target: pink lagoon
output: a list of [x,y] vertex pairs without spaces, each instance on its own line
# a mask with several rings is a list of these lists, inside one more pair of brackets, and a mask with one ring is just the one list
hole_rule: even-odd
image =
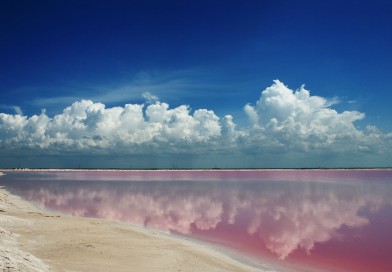
[[0,180],[0,184],[12,193],[20,196],[45,209],[58,211],[76,216],[94,217],[125,222],[150,228],[210,244],[245,262],[255,265],[268,263],[278,271],[332,271],[381,272],[392,271],[392,197],[392,171],[387,169],[366,169],[362,170],[220,170],[126,171],[92,170],[8,171]]

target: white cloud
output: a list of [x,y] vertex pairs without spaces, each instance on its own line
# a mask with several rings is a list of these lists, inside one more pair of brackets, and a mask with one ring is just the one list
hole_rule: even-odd
[[21,115],[22,117],[23,113],[22,109],[18,106],[12,106],[4,105],[0,105],[0,109],[10,110],[14,111],[17,115]]
[[171,109],[167,103],[156,102],[146,107],[142,104],[128,104],[123,107],[117,107],[107,108],[103,103],[97,103],[87,100],[83,100],[74,103],[52,118],[48,117],[44,110],[41,114],[29,117],[17,115],[1,114],[0,119],[1,139],[0,144],[3,150],[17,149],[22,150],[27,148],[31,150],[35,149],[51,153],[62,152],[76,152],[89,150],[93,152],[107,153],[105,152],[132,153],[139,149],[140,145],[144,145],[143,150],[148,150],[160,145],[160,149],[168,151],[182,151],[177,147],[201,143],[206,143],[221,135],[221,126],[218,118],[213,111],[202,109],[197,110],[192,113],[189,107],[184,105]]
[[249,132],[255,140],[259,139],[270,144],[287,148],[303,150],[307,151],[312,150],[329,148],[332,150],[338,150],[345,151],[348,149],[355,150],[357,145],[364,145],[368,144],[364,132],[357,129],[354,124],[356,121],[364,119],[366,114],[355,111],[345,111],[340,113],[329,107],[332,105],[338,103],[337,99],[328,100],[322,97],[309,95],[311,93],[302,86],[299,90],[295,91],[290,89],[278,80],[275,80],[273,85],[265,89],[254,107],[249,104],[246,105],[244,109],[252,123],[257,125],[257,128],[253,128]]
[[247,104],[244,106],[244,110],[245,112],[248,116],[250,120],[253,124],[257,124],[259,121],[259,117],[254,107],[253,108],[250,104]]
[[[355,122],[364,118],[366,114],[355,111],[338,112],[331,107],[338,99],[329,100],[319,96],[312,95],[303,86],[295,92],[276,79],[273,84],[262,92],[260,98],[254,105],[246,104],[243,109],[249,117],[252,126],[238,129],[230,114],[220,119],[212,110],[202,109],[192,110],[185,104],[172,109],[167,103],[157,101],[158,97],[147,92],[143,95],[148,104],[128,104],[121,106],[108,108],[104,104],[87,100],[78,101],[65,108],[63,112],[52,117],[43,112],[39,115],[27,116],[0,113],[0,145],[4,157],[9,153],[27,152],[45,154],[61,154],[66,153],[79,154],[154,154],[161,153],[170,154],[183,153],[192,154],[230,152],[234,154],[266,156],[280,154],[286,158],[300,154],[311,161],[311,155],[321,158],[325,155],[345,158],[353,156],[373,155],[390,160],[386,152],[392,147],[392,134],[382,132],[370,126],[364,130],[357,129]],[[256,162],[254,166],[263,167]]]
[[159,100],[158,96],[154,95],[149,92],[144,92],[142,95],[142,96],[146,101],[147,103],[151,104]]
[[[47,106],[52,106],[69,105],[76,101],[87,100],[98,101],[105,104],[122,103],[126,103],[129,101],[138,101],[142,98],[146,99],[145,95],[149,93],[153,92],[152,98],[152,102],[158,100],[158,97],[173,97],[178,99],[184,96],[184,93],[195,95],[202,93],[194,90],[207,89],[214,89],[217,87],[206,84],[201,84],[191,77],[195,74],[201,73],[196,70],[188,71],[186,70],[169,73],[162,73],[158,72],[152,73],[141,72],[136,74],[131,80],[115,84],[90,86],[82,85],[77,85],[71,84],[65,88],[61,89],[61,93],[68,93],[68,96],[57,96],[34,99],[31,103],[36,106],[42,107]],[[44,90],[52,92],[56,87],[47,87],[41,86],[38,88],[33,88],[29,90],[38,92]],[[200,78],[201,76],[196,77]]]

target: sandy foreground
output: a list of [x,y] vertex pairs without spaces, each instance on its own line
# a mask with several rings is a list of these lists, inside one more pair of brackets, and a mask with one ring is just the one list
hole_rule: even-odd
[[154,231],[121,223],[98,219],[82,218],[74,217],[41,210],[28,202],[7,192],[4,188],[0,188],[0,271],[141,271],[145,272],[154,271],[204,271],[273,271],[268,269],[250,267],[227,256],[214,248]]

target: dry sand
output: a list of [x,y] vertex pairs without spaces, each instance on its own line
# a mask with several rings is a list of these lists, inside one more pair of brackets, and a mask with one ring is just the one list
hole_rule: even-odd
[[229,257],[221,252],[207,246],[161,233],[127,224],[98,219],[82,218],[74,217],[41,210],[29,203],[9,193],[5,189],[0,187],[0,271],[141,271],[145,272],[154,271],[195,271],[272,271],[267,269],[250,267]]

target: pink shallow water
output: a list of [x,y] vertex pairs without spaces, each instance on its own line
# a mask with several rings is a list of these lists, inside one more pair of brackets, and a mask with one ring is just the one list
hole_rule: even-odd
[[296,268],[300,271],[377,271],[381,272],[392,271],[392,261],[389,255],[392,249],[392,170],[269,170],[265,171],[109,171],[37,172],[9,173],[0,180],[9,190],[47,209],[57,210],[79,216],[106,218],[128,222],[202,240],[223,246],[252,258],[279,264],[284,267]]

